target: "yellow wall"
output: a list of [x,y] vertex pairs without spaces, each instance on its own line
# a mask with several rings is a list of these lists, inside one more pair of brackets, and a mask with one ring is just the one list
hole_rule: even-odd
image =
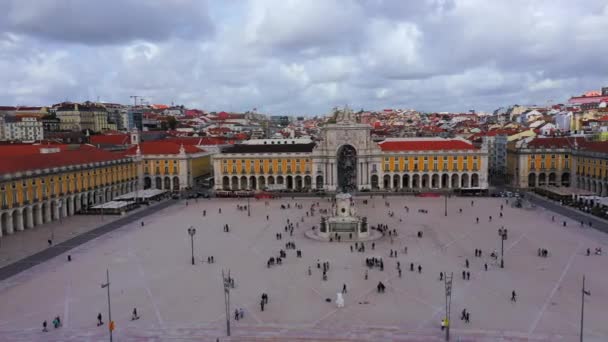
[[201,157],[192,159],[191,162],[191,173],[194,178],[209,174],[213,174],[212,173],[211,155]]
[[[383,163],[382,169],[386,172],[416,172],[415,165],[417,161],[417,171],[424,172],[425,162],[427,163],[428,172],[435,172],[434,167],[435,161],[432,155],[427,156],[427,161],[424,160],[425,156],[421,155],[419,156],[411,156],[407,157],[399,156],[393,156],[385,157]],[[446,166],[448,172],[457,172],[464,171],[464,165],[467,164],[468,171],[474,171],[475,156],[455,156],[449,155],[447,156],[437,156],[437,172],[443,172],[444,168],[444,161],[448,161]],[[477,170],[481,170],[482,166],[481,158],[477,156]],[[456,160],[456,170],[454,167],[454,160]]]
[[[26,196],[29,203],[31,203],[36,199],[41,200],[45,197],[50,199],[52,195],[59,196],[62,194],[75,193],[87,190],[87,187],[93,187],[97,185],[103,186],[126,181],[130,178],[137,178],[136,164],[128,163],[93,169],[77,171],[78,172],[67,172],[51,175],[26,178],[14,181],[0,182],[0,202],[2,202],[3,192],[6,194],[6,203],[1,203],[9,208],[18,207],[26,204]],[[14,185],[17,194],[12,190]],[[17,203],[15,206],[15,194]],[[70,185],[68,189],[68,182]]]
[[[527,162],[527,166],[528,170],[533,171],[558,171],[567,170],[571,167],[572,159],[570,153],[547,153],[543,154],[534,154],[528,155]],[[544,170],[543,167],[543,161],[544,163]]]
[[[311,162],[310,158],[301,157],[294,158],[295,157],[281,158],[239,159],[225,159],[221,161],[222,171],[226,165],[226,171],[223,173],[232,174],[251,174],[251,165],[254,165],[254,174],[260,174],[259,170],[260,164],[263,166],[263,173],[271,173],[275,174],[284,173],[288,173],[288,165],[291,169],[290,173],[305,173],[308,165],[308,171],[311,171]],[[243,173],[242,165],[246,165]],[[279,165],[281,165],[281,172],[279,172]],[[237,167],[233,173],[233,166]],[[272,173],[271,170],[271,165],[272,167]]]

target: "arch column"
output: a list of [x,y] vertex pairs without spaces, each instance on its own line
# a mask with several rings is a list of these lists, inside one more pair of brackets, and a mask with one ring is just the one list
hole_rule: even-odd
[[25,223],[25,227],[26,229],[30,229],[34,227],[33,207],[27,207],[24,211]]
[[74,215],[74,197],[67,199],[67,212],[68,216],[70,216]]
[[70,201],[64,200],[57,203],[61,203],[60,214],[61,216],[59,217],[67,217],[68,215],[68,202]]
[[34,212],[34,222],[35,226],[43,224],[43,219],[42,206],[40,205],[38,205],[38,210],[33,210]]

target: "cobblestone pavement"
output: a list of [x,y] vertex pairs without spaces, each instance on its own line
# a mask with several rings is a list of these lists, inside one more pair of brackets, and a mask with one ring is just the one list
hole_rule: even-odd
[[[71,249],[72,262],[66,262],[65,253],[0,282],[0,341],[107,341],[107,324],[98,328],[95,323],[99,311],[107,319],[107,294],[99,285],[105,281],[105,269],[110,268],[113,318],[117,324],[116,341],[216,341],[346,341],[442,341],[439,323],[444,314],[445,299],[439,272],[454,272],[452,300],[452,341],[573,341],[578,339],[582,275],[587,274],[587,287],[592,293],[586,300],[585,341],[604,341],[608,339],[608,329],[603,318],[608,300],[608,276],[605,272],[605,256],[585,256],[585,248],[607,247],[608,237],[599,231],[581,228],[573,221],[539,207],[534,210],[513,209],[500,198],[476,198],[472,207],[469,198],[451,198],[448,203],[449,215],[444,217],[444,198],[389,197],[390,208],[381,197],[375,198],[364,205],[361,197],[356,200],[356,208],[373,226],[381,222],[398,231],[398,238],[378,240],[373,251],[368,242],[366,253],[350,252],[349,243],[325,243],[305,238],[304,231],[319,222],[319,216],[307,217],[305,212],[314,201],[327,208],[328,201],[312,198],[271,200],[267,207],[264,201],[252,201],[252,216],[235,208],[237,204],[246,205],[246,200],[219,199],[177,204],[157,210],[145,218],[146,225],[141,227],[138,220]],[[245,309],[245,319],[232,322],[233,338],[225,340],[225,323],[221,270],[229,268],[237,285],[231,292],[231,314],[235,307]],[[304,255],[296,259],[294,250],[289,250],[282,265],[267,268],[266,260],[292,240]],[[502,225],[509,229],[509,237],[505,244],[505,269],[488,255],[495,249],[500,255],[500,242],[497,231]],[[369,270],[369,278],[364,280],[364,259],[371,256],[382,257],[386,268]],[[42,320],[50,321],[57,315],[62,316],[64,327],[41,333]],[[185,230],[190,226],[198,228],[194,240],[195,267],[190,264],[190,238]],[[333,301],[344,283],[348,286],[344,308],[337,309]],[[323,282],[316,266],[317,259],[331,262],[327,280]],[[292,237],[282,229],[288,219],[299,224]],[[270,301],[263,313],[258,306],[261,292],[269,293]],[[471,313],[471,324],[458,319],[464,307]],[[138,307],[141,320],[130,321],[132,307]],[[375,289],[380,280],[387,286],[386,294],[378,294]],[[538,248],[549,249],[549,258],[537,257]],[[423,266],[422,273],[410,272],[409,263]],[[471,280],[462,280],[462,270],[471,271]],[[474,257],[474,248],[483,249],[483,258]],[[518,291],[516,304],[509,300],[512,290]],[[400,250],[397,258],[389,257],[389,249]],[[404,273],[399,277],[396,269],[398,260]],[[281,210],[279,205],[288,203],[292,209]],[[205,262],[210,255],[215,257],[215,264]],[[229,234],[222,230],[224,223],[230,226]],[[283,233],[283,240],[276,240],[275,233]],[[296,202],[302,204],[304,209],[293,209]],[[415,237],[418,230],[423,232],[423,238]],[[504,218],[498,217],[502,203]],[[429,214],[419,213],[417,209],[427,209]],[[567,227],[560,226],[563,219],[569,222]],[[470,269],[465,268],[465,259],[470,261]]]

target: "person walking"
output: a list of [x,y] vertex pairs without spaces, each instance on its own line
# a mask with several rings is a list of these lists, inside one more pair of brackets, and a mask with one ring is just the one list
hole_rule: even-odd
[[513,289],[511,299],[512,302],[516,302],[516,293]]
[[347,288],[346,284],[343,284],[342,293],[345,294],[347,293]]
[[465,259],[465,267],[468,268],[469,268],[469,260],[467,259]]
[[43,321],[43,330],[41,331],[45,332],[48,332],[47,325],[47,321],[45,321],[47,320]]
[[97,326],[100,326],[104,324],[102,320],[102,314],[100,313],[98,313],[97,318],[98,321]]
[[442,281],[443,279],[443,272],[440,272],[440,276],[439,280]]
[[132,312],[132,316],[131,320],[137,320],[141,317],[138,316],[137,310],[135,307]]
[[420,264],[418,267],[418,273],[421,273],[422,268]]
[[488,270],[488,266],[486,262],[484,265],[485,271],[487,271]]

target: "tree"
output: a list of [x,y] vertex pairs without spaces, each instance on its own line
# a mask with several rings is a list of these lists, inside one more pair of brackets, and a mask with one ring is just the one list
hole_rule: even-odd
[[176,118],[173,116],[168,116],[166,121],[167,123],[168,128],[171,130],[175,130],[177,126],[178,123]]

